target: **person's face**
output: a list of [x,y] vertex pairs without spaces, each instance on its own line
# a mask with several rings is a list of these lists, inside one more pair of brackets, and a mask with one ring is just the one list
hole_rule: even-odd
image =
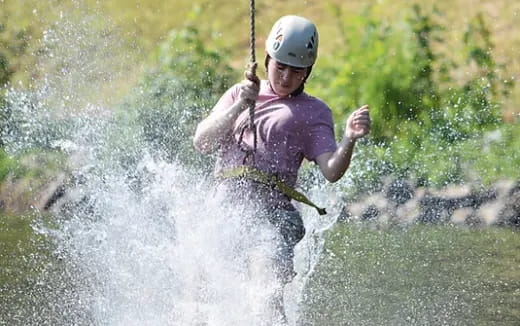
[[307,74],[308,68],[299,68],[290,66],[280,63],[275,60],[271,58],[268,63],[268,78],[272,88],[276,94],[282,97],[288,96],[298,89],[303,82]]

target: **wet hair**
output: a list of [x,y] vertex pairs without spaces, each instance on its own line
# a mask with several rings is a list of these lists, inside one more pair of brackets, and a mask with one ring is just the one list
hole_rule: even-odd
[[[307,68],[307,73],[305,77],[302,81],[301,85],[294,91],[289,95],[291,96],[297,96],[301,94],[304,90],[304,87],[305,83],[310,75],[312,71],[313,66],[312,65],[308,67]],[[265,61],[264,63],[266,71],[268,70],[268,65],[271,58],[269,54],[266,54]]]

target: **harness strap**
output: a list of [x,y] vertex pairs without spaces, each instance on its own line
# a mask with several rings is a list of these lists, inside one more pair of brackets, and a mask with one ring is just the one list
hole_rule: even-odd
[[220,174],[219,177],[224,178],[246,178],[273,187],[290,198],[308,205],[316,209],[320,216],[327,214],[325,208],[320,208],[309,199],[302,193],[296,190],[285,183],[275,176],[251,167],[245,166],[240,166],[225,171]]

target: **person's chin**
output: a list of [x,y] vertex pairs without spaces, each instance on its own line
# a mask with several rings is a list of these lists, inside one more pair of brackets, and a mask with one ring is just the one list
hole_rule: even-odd
[[277,87],[276,92],[279,96],[284,97],[289,95],[293,92],[288,88],[284,87],[280,86],[281,87]]

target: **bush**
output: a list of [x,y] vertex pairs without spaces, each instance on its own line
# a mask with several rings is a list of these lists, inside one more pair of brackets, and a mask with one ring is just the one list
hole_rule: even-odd
[[153,68],[149,70],[141,84],[125,102],[124,107],[130,108],[135,120],[137,129],[154,151],[161,152],[168,160],[175,160],[188,166],[207,170],[209,165],[208,158],[200,155],[193,149],[192,140],[197,123],[206,115],[216,102],[221,94],[229,87],[231,82],[236,80],[237,74],[224,60],[224,55],[212,49],[203,42],[196,28],[189,26],[180,30],[173,30],[165,41],[161,44],[154,57]]
[[437,87],[432,78],[432,62],[434,58],[429,43],[430,34],[439,28],[426,18],[417,14],[416,20],[395,24],[387,24],[377,20],[367,11],[367,17],[346,17],[339,10],[337,14],[345,38],[343,42],[347,46],[339,48],[338,52],[324,58],[320,63],[321,73],[316,74],[311,85],[318,86],[310,91],[326,99],[331,106],[337,121],[344,121],[348,110],[366,104],[370,104],[373,123],[372,139],[379,143],[387,142],[396,137],[405,136],[411,121],[421,124],[429,124],[428,110],[438,105]]
[[[337,128],[342,135],[343,124],[350,110],[369,103],[373,122],[370,140],[365,142],[369,147],[365,149],[360,146],[359,158],[363,163],[356,168],[364,171],[351,173],[355,184],[367,183],[376,187],[382,176],[391,175],[416,179],[421,184],[439,185],[471,179],[488,179],[509,176],[504,169],[492,169],[497,163],[491,155],[481,155],[478,159],[470,154],[482,152],[482,143],[493,130],[501,134],[502,152],[509,154],[505,160],[516,162],[514,142],[509,138],[512,131],[501,123],[499,100],[510,93],[511,83],[504,83],[500,75],[503,67],[495,62],[491,54],[493,48],[490,34],[481,15],[477,15],[469,24],[463,38],[466,58],[464,62],[459,63],[434,51],[436,43],[443,43],[442,34],[444,28],[435,22],[433,14],[424,14],[416,4],[408,13],[408,18],[399,23],[386,23],[376,19],[369,7],[364,17],[353,17],[345,15],[336,7],[338,23],[345,38],[336,53],[322,57],[309,87],[311,93],[323,98],[331,105],[336,121],[342,122]],[[471,72],[470,77],[461,81],[453,78],[455,68]]]
[[15,163],[5,152],[1,147],[0,150],[0,183],[3,182],[8,175],[13,169],[15,167]]

